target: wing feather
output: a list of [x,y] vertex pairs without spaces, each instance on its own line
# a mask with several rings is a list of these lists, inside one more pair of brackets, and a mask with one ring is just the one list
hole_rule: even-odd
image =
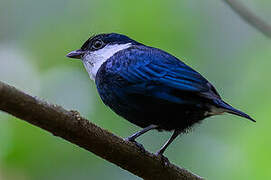
[[192,93],[196,94],[197,96],[206,97],[209,99],[213,97],[217,92],[213,92],[213,86],[200,74],[191,68],[175,57],[161,50],[149,47],[141,48],[143,47],[133,47],[125,51],[118,57],[118,61],[123,62],[123,67],[117,72],[129,85],[124,89],[133,93],[148,93],[157,96],[163,97],[172,100],[176,97],[170,93],[176,91]]

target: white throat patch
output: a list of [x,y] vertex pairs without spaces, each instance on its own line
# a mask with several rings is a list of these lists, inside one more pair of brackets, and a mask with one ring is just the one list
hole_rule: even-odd
[[95,80],[96,75],[98,71],[102,64],[112,56],[119,51],[129,48],[131,45],[131,43],[126,43],[128,44],[121,44],[107,45],[103,48],[99,50],[92,52],[90,52],[83,57],[83,63],[91,79]]

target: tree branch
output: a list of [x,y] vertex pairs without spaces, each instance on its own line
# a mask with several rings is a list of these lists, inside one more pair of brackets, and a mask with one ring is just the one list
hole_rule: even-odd
[[1,82],[0,83],[0,110],[4,111],[25,121],[39,127],[52,133],[53,135],[58,136],[91,152],[109,161],[134,174],[147,180],[158,179],[171,179],[200,180],[201,178],[182,168],[176,166],[170,163],[165,165],[160,158],[149,152],[143,152],[136,146],[132,143],[128,142],[117,136],[99,127],[82,117],[75,111],[68,111],[57,105],[52,105],[37,99],[20,91],[15,88]]
[[261,32],[268,37],[271,38],[271,25],[266,22],[258,16],[256,15],[252,12],[243,4],[239,2],[237,1],[239,0],[222,0],[226,3],[244,20],[249,24],[260,31]]

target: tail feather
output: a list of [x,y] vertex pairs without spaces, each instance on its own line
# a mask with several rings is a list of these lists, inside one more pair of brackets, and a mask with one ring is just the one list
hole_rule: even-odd
[[254,122],[256,122],[255,120],[245,113],[232,107],[232,106],[228,104],[222,100],[218,100],[214,102],[216,102],[216,103],[219,107],[224,109],[225,111],[225,112],[236,115],[246,118]]

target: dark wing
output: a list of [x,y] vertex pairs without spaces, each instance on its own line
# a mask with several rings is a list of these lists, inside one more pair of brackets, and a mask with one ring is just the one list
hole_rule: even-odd
[[192,93],[200,97],[205,97],[209,99],[216,98],[220,98],[214,87],[203,77],[197,72],[173,56],[161,50],[149,47],[138,47],[136,46],[131,48],[120,52],[118,58],[120,70],[116,72],[129,84],[124,90],[129,93],[139,93],[149,95],[168,100],[178,102],[180,101],[175,92]]
[[[144,47],[134,46],[118,52],[104,63],[98,72],[101,77],[95,80],[97,85],[106,86],[107,90],[114,92],[118,99],[125,98],[136,98],[145,100],[149,98],[140,98],[147,95],[152,102],[169,104],[167,102],[175,103],[197,107],[201,107],[202,103],[207,103],[223,109],[226,112],[241,116],[249,119],[255,121],[246,114],[234,108],[222,100],[214,87],[202,76],[197,72],[173,56],[161,50],[149,47]],[[110,97],[110,93],[99,91],[103,94]],[[214,109],[213,114],[221,114],[220,109],[217,113]],[[103,74],[104,74],[110,78],[103,78]],[[100,83],[103,81],[109,81],[111,82]],[[149,102],[143,102],[143,106],[145,103],[148,105]],[[107,87],[109,83],[111,87]],[[103,88],[98,88],[98,90]]]

